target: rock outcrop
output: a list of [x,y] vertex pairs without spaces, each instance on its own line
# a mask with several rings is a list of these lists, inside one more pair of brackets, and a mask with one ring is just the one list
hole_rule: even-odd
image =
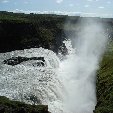
[[26,104],[22,102],[9,100],[9,99],[3,96],[0,96],[0,113],[50,113],[48,110],[48,106],[46,105],[32,105]]

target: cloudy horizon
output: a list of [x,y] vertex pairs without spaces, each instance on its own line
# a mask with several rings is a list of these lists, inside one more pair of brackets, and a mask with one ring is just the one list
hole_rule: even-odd
[[62,14],[71,15],[94,16],[99,16],[99,15],[103,17],[113,17],[113,0],[50,0],[46,1],[38,0],[20,0],[19,1],[15,0],[0,0],[0,11],[11,11],[16,12],[33,13],[51,13]]

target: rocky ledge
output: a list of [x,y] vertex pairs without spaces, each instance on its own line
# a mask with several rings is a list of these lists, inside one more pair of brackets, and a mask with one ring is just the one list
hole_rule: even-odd
[[46,105],[32,105],[26,104],[22,102],[9,100],[9,99],[3,96],[0,96],[0,113],[50,113],[48,110],[48,106]]

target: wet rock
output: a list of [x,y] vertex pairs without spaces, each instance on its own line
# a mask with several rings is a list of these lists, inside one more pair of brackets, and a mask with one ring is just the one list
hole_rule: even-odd
[[38,63],[34,65],[40,66],[44,66],[45,59],[43,58],[45,57],[30,57],[32,58],[17,56],[19,57],[13,57],[9,59],[4,60],[3,63],[6,64],[14,66],[23,62],[33,60],[39,60],[39,62],[36,62]]

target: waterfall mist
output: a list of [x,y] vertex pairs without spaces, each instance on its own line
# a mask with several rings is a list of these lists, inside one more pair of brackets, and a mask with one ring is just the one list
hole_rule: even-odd
[[68,24],[66,24],[65,28],[68,27],[68,29],[71,29],[75,32],[68,36],[72,38],[75,45],[74,48],[76,48],[75,54],[71,54],[67,55],[67,59],[61,62],[60,67],[60,72],[59,77],[61,80],[65,88],[64,99],[64,107],[65,111],[68,111],[72,113],[93,113],[94,108],[95,110],[96,102],[96,72],[99,67],[99,63],[104,52],[108,37],[107,39],[107,36],[105,30],[105,25],[102,25],[102,23],[96,20],[85,19],[83,20],[84,19],[80,20],[76,26],[68,22]]

